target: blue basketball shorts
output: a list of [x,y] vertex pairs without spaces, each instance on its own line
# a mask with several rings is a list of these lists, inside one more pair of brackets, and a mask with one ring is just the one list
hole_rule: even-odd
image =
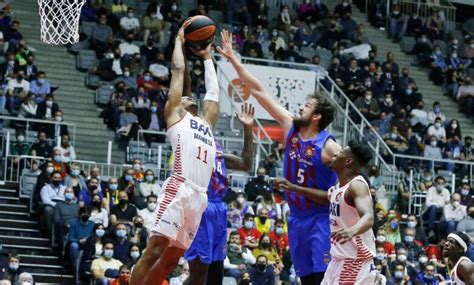
[[224,261],[226,254],[227,230],[227,206],[225,202],[221,201],[208,201],[208,205],[204,212],[197,232],[193,242],[190,247],[186,252],[184,256],[186,260],[191,261],[199,257],[202,263],[206,264],[210,264],[217,261]]

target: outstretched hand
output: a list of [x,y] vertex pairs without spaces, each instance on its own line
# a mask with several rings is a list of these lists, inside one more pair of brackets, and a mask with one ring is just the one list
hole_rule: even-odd
[[254,117],[255,109],[253,105],[249,103],[245,103],[241,105],[241,113],[235,113],[239,121],[245,126],[253,126],[254,121]]
[[185,20],[182,25],[178,32],[177,36],[177,40],[178,38],[183,45],[185,42],[185,30],[191,23],[191,18],[189,18]]
[[189,47],[193,54],[205,60],[207,59],[211,59],[212,42],[211,42],[203,49],[204,48],[195,47],[191,46]]
[[221,46],[217,46],[217,50],[225,59],[229,60],[235,56],[232,46],[232,34],[226,30],[222,30],[221,33]]

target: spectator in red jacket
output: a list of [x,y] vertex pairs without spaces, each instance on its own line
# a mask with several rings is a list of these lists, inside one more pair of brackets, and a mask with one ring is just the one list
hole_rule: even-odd
[[284,253],[289,249],[289,245],[288,236],[286,232],[285,234],[284,227],[285,223],[282,219],[278,219],[275,221],[275,225],[274,230],[269,233],[270,238],[272,242],[272,247],[277,249],[278,253],[280,257],[283,257]]
[[259,240],[262,234],[255,227],[254,215],[248,213],[244,217],[244,226],[238,229],[237,233],[238,232],[240,236],[241,244],[251,249],[257,248]]

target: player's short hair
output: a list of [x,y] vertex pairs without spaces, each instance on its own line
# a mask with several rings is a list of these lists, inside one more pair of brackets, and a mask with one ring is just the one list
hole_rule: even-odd
[[357,141],[356,140],[353,140],[349,141],[348,145],[355,159],[357,164],[361,166],[365,166],[368,162],[372,160],[373,156],[371,153],[370,149],[367,145],[366,143]]
[[335,118],[336,109],[333,104],[329,101],[329,99],[322,95],[318,93],[314,93],[316,94],[310,95],[308,99],[313,99],[317,101],[316,108],[315,106],[314,114],[320,114],[321,118],[319,122],[319,129],[320,131],[325,129]]

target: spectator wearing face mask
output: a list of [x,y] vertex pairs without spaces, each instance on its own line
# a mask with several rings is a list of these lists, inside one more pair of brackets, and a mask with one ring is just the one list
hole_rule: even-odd
[[64,201],[65,199],[64,194],[66,187],[62,183],[62,178],[60,172],[55,171],[52,175],[51,183],[46,185],[42,187],[40,194],[41,198],[41,202],[43,203],[43,218],[47,228],[48,232],[52,232],[51,231],[53,220],[54,208],[57,202]]
[[426,168],[424,171],[419,184],[418,185],[419,190],[423,192],[426,192],[433,184],[433,174],[430,169],[431,168]]
[[123,265],[121,261],[113,258],[114,252],[114,244],[110,241],[104,241],[103,245],[102,256],[96,259],[92,262],[91,267],[92,278],[97,284],[104,285],[108,284],[113,278],[105,276],[111,273],[106,271],[116,271],[117,275],[119,268]]
[[272,242],[272,247],[276,249],[280,258],[282,258],[285,252],[289,250],[289,242],[287,233],[285,233],[284,228],[285,223],[283,219],[278,219],[275,221],[275,225],[274,230],[269,233],[269,236]]
[[[451,159],[449,160],[464,161],[465,159],[463,149],[462,141],[456,136],[454,136],[450,142],[446,145],[445,150],[445,154],[446,158]],[[450,172],[454,172],[456,169],[456,165],[453,163],[447,163],[447,168]]]
[[229,276],[233,277],[237,279],[246,271],[249,266],[255,264],[256,260],[252,253],[246,246],[242,245],[239,233],[234,231],[229,234],[229,241],[227,246],[227,250],[226,257],[224,261],[225,276]]
[[99,76],[102,80],[106,81],[110,81],[114,80],[119,76],[123,74],[125,66],[128,64],[128,58],[122,57],[122,53],[121,49],[117,47],[112,51],[108,52],[106,56],[99,61],[99,65],[95,68],[92,69],[92,72]]
[[[23,155],[30,155],[31,153],[31,144],[25,141],[26,137],[24,131],[18,130],[15,133],[16,140],[15,141],[10,143],[10,155],[20,156]],[[14,158],[12,163],[16,164],[19,162],[19,158]]]
[[265,208],[261,208],[258,212],[258,217],[257,215],[254,219],[255,223],[255,227],[260,233],[264,234],[268,234],[272,226],[272,222],[270,218],[269,217],[269,211]]
[[158,52],[154,58],[150,58],[151,62],[149,66],[149,70],[151,74],[157,81],[159,83],[166,86],[169,85],[170,75],[170,71],[165,60],[165,54],[161,52]]
[[[135,17],[134,13],[134,9],[129,7],[126,15],[120,19],[120,27],[123,34],[135,36],[139,31],[140,29],[140,24],[139,19]],[[133,37],[132,40],[133,42]]]
[[[142,115],[139,119],[139,123],[142,128],[151,131],[163,131],[165,128],[165,122],[162,110],[159,109],[157,100],[153,100],[150,104],[150,108],[143,111]],[[149,146],[153,142],[163,143],[166,137],[162,134],[155,134],[145,133],[144,136],[147,143]]]
[[110,83],[117,86],[119,83],[123,83],[125,86],[121,89],[127,93],[128,89],[124,87],[127,87],[131,89],[136,90],[138,87],[135,74],[132,74],[129,67],[124,65],[123,69],[123,73],[120,75],[116,77],[117,78]]
[[458,189],[457,193],[460,194],[461,198],[461,205],[467,206],[471,205],[471,204],[473,200],[472,198],[471,187],[468,179],[463,179],[461,183],[461,185],[460,189]]
[[347,14],[348,13],[352,14],[352,8],[348,1],[349,0],[342,0],[342,3],[337,4],[334,10],[334,16],[335,18],[339,18]]
[[421,18],[418,15],[417,11],[412,12],[412,16],[408,19],[407,24],[407,28],[406,32],[407,36],[418,38],[421,36],[423,26],[423,22]]
[[[76,164],[77,163],[72,163],[70,166],[70,173],[65,177],[64,181],[64,185],[67,187],[71,187],[74,191],[75,197],[77,197],[79,201],[79,202],[83,201],[82,194],[81,192],[85,191],[87,192],[88,187],[85,179],[81,173],[80,165]],[[87,200],[88,205],[86,206],[89,206],[90,202],[90,196],[88,202]],[[81,207],[83,207],[84,203],[80,203]]]
[[258,196],[263,196],[264,192],[270,191],[270,187],[269,183],[265,180],[266,171],[265,168],[261,167],[257,169],[257,176],[255,179],[251,179],[245,186],[245,193],[247,196],[247,200],[252,202],[255,201]]
[[121,57],[127,60],[132,56],[135,54],[139,54],[140,53],[140,49],[137,45],[133,43],[135,37],[135,33],[132,31],[127,31],[125,41],[120,44],[119,48],[121,52]]
[[21,101],[24,97],[30,90],[30,84],[24,77],[24,71],[17,71],[16,77],[9,80],[7,90],[8,90],[7,95],[7,101],[6,106],[10,113],[12,113],[19,109]]
[[444,145],[446,142],[446,131],[443,123],[441,118],[440,117],[436,117],[434,124],[429,127],[427,131],[427,135],[431,137],[435,137],[437,140],[439,145]]
[[239,233],[240,237],[241,244],[251,249],[257,248],[258,246],[258,242],[262,234],[260,231],[255,228],[255,224],[254,217],[252,214],[246,214],[244,218],[244,225],[236,231]]
[[424,216],[428,221],[428,226],[427,230],[429,231],[431,230],[436,231],[435,226],[435,222],[439,220],[443,214],[443,210],[444,206],[450,202],[450,196],[449,192],[445,187],[445,180],[442,176],[438,176],[435,181],[434,185],[428,189],[426,197],[426,210]]
[[85,243],[87,239],[93,235],[95,223],[89,220],[90,216],[90,212],[89,208],[84,207],[79,210],[79,216],[76,220],[72,222],[70,226],[68,235],[69,251],[72,268],[76,268],[80,250],[83,249]]
[[18,278],[18,285],[32,285],[34,284],[34,280],[32,275],[31,274],[27,272],[24,272],[20,274]]
[[457,193],[454,193],[451,198],[451,203],[444,206],[443,213],[443,221],[440,226],[441,229],[446,229],[446,235],[448,235],[456,230],[458,223],[467,216],[466,207],[467,206],[461,205],[461,195]]
[[137,211],[136,207],[129,203],[129,200],[127,192],[123,190],[121,190],[118,195],[119,200],[118,204],[113,206],[110,211],[110,221],[113,226],[118,225],[116,224],[122,223],[127,225],[131,227],[133,226],[133,221],[132,223],[133,218],[137,215]]
[[118,182],[117,178],[113,177],[109,177],[108,183],[106,188],[104,189],[103,190],[103,195],[105,199],[105,207],[109,213],[111,208],[119,203],[119,195],[118,186]]
[[273,267],[274,266],[269,265],[267,257],[265,255],[261,255],[257,257],[257,259],[256,266],[250,269],[249,274],[250,272],[251,280],[252,284],[267,285],[274,285],[275,283],[275,273]]
[[154,212],[156,208],[157,204],[157,195],[153,194],[151,194],[147,196],[146,201],[146,208],[144,208],[138,211],[138,215],[142,217],[143,219],[144,225],[146,229],[150,232],[152,227],[153,226],[155,217]]
[[32,146],[31,151],[31,155],[33,156],[37,156],[41,157],[48,158],[51,156],[53,149],[52,147],[47,140],[47,137],[45,132],[43,131],[39,131],[37,136],[38,138],[38,142],[34,143]]
[[59,110],[59,108],[58,104],[54,102],[54,97],[51,93],[45,96],[45,101],[40,103],[37,105],[36,118],[46,120],[51,120],[54,118],[54,114]]
[[16,283],[18,280],[20,275],[23,271],[20,267],[20,256],[16,254],[11,254],[8,258],[8,268],[2,269],[4,268],[0,268],[3,270],[3,276],[2,280],[7,280],[12,283],[10,284],[18,284]]
[[186,280],[189,276],[189,266],[188,262],[184,262],[184,263],[182,266],[181,271],[179,276],[171,278],[169,284],[172,285],[183,285]]
[[142,74],[137,80],[138,87],[143,87],[145,90],[145,92],[149,92],[155,90],[161,89],[161,85],[156,81],[154,79],[152,76],[151,72],[149,70],[145,70]]
[[431,69],[429,77],[432,80],[435,85],[442,85],[445,79],[445,74],[449,68],[445,60],[440,46],[436,46],[433,48],[433,52],[431,56]]
[[446,128],[446,137],[448,142],[449,142],[455,137],[460,138],[462,137],[460,125],[457,119],[452,119],[448,124]]
[[122,176],[118,178],[118,189],[121,190],[125,191],[128,195],[130,200],[133,200],[130,198],[133,198],[135,190],[135,172],[134,167],[126,168],[123,172]]
[[394,4],[392,12],[390,16],[391,19],[390,30],[391,37],[393,38],[393,42],[399,42],[403,37],[404,36],[407,29],[407,17],[400,10],[400,8],[398,4]]
[[91,271],[91,264],[94,259],[98,258],[102,255],[103,251],[103,244],[105,232],[105,228],[103,224],[98,223],[94,224],[93,233],[86,241],[83,246],[83,255],[79,269],[79,272],[83,273]]
[[409,228],[405,228],[403,236],[403,242],[401,243],[396,244],[396,248],[404,247],[406,249],[407,255],[407,261],[411,263],[411,264],[415,264],[418,259],[418,257],[423,251],[422,245],[421,242],[415,239],[416,231],[415,229]]
[[391,92],[386,92],[384,98],[384,99],[380,105],[380,111],[385,113],[391,117],[394,117],[396,113],[397,114],[398,114],[399,108],[398,104],[393,100]]
[[74,148],[70,142],[69,139],[69,135],[65,134],[61,136],[60,152],[61,150],[62,161],[68,163],[74,161],[76,158],[76,154]]
[[387,241],[386,235],[386,231],[384,228],[380,228],[377,230],[376,241],[376,247],[378,248],[382,248],[385,255],[387,255],[391,252],[395,250],[394,243]]
[[[132,266],[128,266],[124,264],[119,268],[119,277],[118,277],[110,282],[110,285],[127,285],[129,284],[130,274],[130,269],[128,269]],[[139,252],[135,252],[138,253],[139,256]]]
[[105,200],[106,199],[102,198],[101,193],[97,193],[92,195],[90,208],[91,210],[91,215],[90,220],[97,224],[101,224],[105,226],[106,227],[108,227],[109,221],[107,210],[103,207],[104,202],[105,204]]
[[114,253],[113,258],[114,258],[122,262],[122,263],[126,263],[128,260],[130,251],[132,244],[128,239],[129,235],[129,229],[128,229],[126,224],[122,223],[117,223],[114,229],[114,237],[112,241],[114,245]]
[[413,214],[409,214],[407,218],[407,228],[415,230],[415,240],[420,242],[419,246],[424,246],[428,245],[428,241],[425,232],[425,230],[422,224],[418,222],[417,216]]
[[428,119],[430,122],[435,123],[436,119],[439,118],[441,119],[441,123],[443,124],[446,122],[446,118],[445,114],[441,112],[441,106],[440,102],[436,101],[433,104],[433,108],[428,114]]
[[[438,142],[436,137],[435,136],[431,136],[429,140],[429,144],[425,145],[424,154],[422,155],[426,158],[435,159],[442,159],[442,153],[441,149],[438,145]],[[433,161],[428,161],[427,169],[431,169],[433,168]],[[439,165],[439,162],[434,162],[435,164]]]
[[[407,282],[414,282],[416,279],[417,272],[413,266],[407,261],[407,251],[402,245],[397,251],[395,260],[390,262],[389,265],[390,271],[393,273],[392,276],[395,279],[399,281],[403,279]],[[403,273],[401,276],[397,271],[399,272],[400,264],[403,268]],[[411,284],[409,283],[390,283],[390,280],[388,284]]]
[[[158,39],[159,44],[163,47],[165,43],[164,40],[164,32],[169,28],[170,24],[164,20],[163,14],[161,12],[161,4],[155,4],[157,9],[152,9],[152,7],[147,8],[145,15],[143,19],[143,30],[144,28],[143,37],[143,42],[147,42],[151,39],[153,42],[153,37]],[[154,4],[152,1],[150,5]]]
[[71,187],[66,187],[64,194],[64,200],[57,203],[54,208],[54,218],[55,230],[56,230],[55,234],[58,242],[59,248],[63,248],[64,238],[68,232],[71,225],[79,216],[79,211],[80,207],[76,202],[74,192]]
[[147,240],[149,233],[146,227],[144,227],[144,218],[138,215],[134,217],[133,222],[133,226],[130,232],[130,235],[129,239],[131,243],[137,245],[141,250],[145,249],[147,244]]
[[391,218],[390,217],[385,226],[385,228],[386,234],[385,232],[386,241],[387,241],[393,244],[400,243],[401,241],[399,222],[398,218],[395,217]]
[[[155,176],[153,171],[151,169],[147,169],[144,173],[143,181],[138,185],[139,190],[141,197],[143,201],[152,194],[158,196],[161,190],[161,188]],[[135,199],[137,203],[139,199]]]

